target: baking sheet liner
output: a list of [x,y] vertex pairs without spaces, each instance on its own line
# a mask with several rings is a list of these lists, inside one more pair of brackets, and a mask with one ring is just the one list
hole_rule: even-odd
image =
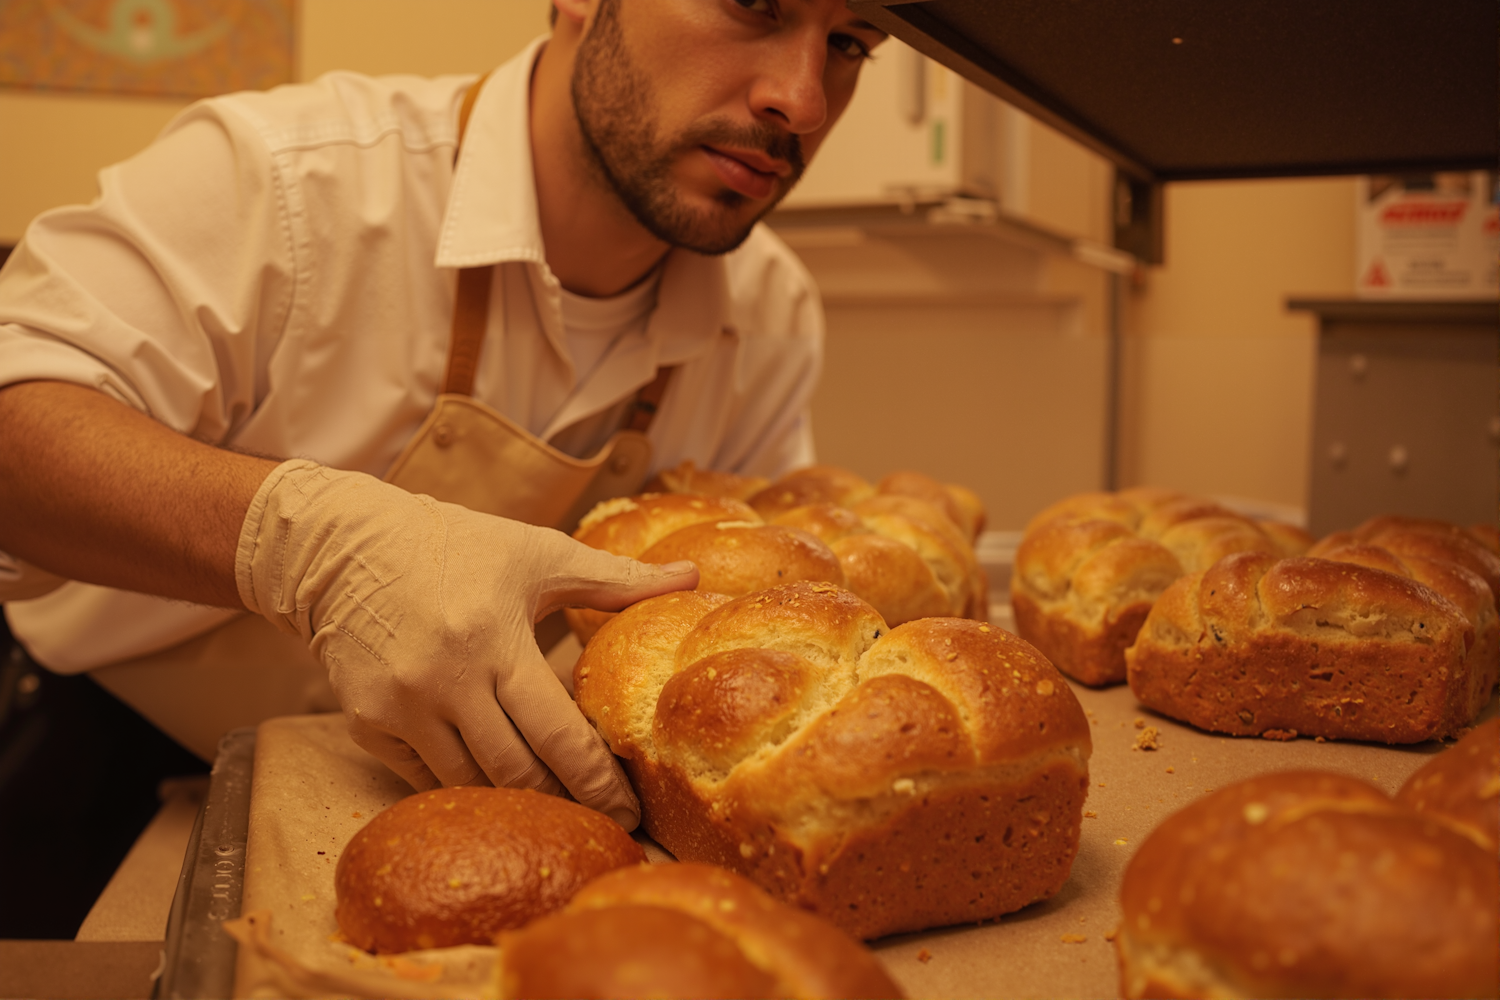
[[[1443,744],[1396,747],[1306,739],[1281,742],[1207,734],[1144,710],[1125,686],[1099,691],[1074,684],[1073,689],[1090,718],[1094,747],[1080,849],[1069,880],[1057,896],[987,924],[957,926],[891,937],[870,945],[911,997],[1116,997],[1119,983],[1110,935],[1118,920],[1117,894],[1125,865],[1141,841],[1160,820],[1206,792],[1259,773],[1306,767],[1355,774],[1392,793]],[[339,941],[334,916],[334,869],[345,842],[376,813],[413,791],[410,786],[352,743],[339,714],[269,719],[257,732],[242,919],[228,926],[240,942],[236,997],[317,996],[487,997],[494,995],[494,948],[470,947],[375,958]],[[638,834],[652,861],[670,861],[670,856]],[[1155,750],[1137,749],[1148,727],[1156,729]],[[1493,699],[1480,720],[1497,712]]]

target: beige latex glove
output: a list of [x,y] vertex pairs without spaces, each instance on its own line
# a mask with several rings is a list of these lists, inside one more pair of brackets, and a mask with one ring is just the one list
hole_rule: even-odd
[[405,491],[367,475],[329,469],[296,459],[279,465],[261,484],[243,523],[236,560],[237,584],[245,605],[287,631],[301,635],[327,667],[355,741],[420,790],[440,785],[477,784],[562,790],[632,830],[639,821],[639,803],[606,744],[577,709],[534,642],[533,623],[568,603],[612,611],[655,594],[696,586],[697,572],[690,564],[653,567],[584,546],[560,532],[478,513]]

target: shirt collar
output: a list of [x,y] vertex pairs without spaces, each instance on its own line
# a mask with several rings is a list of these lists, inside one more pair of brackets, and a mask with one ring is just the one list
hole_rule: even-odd
[[[536,38],[521,53],[489,74],[475,99],[439,237],[435,265],[441,268],[464,268],[517,260],[539,265],[546,285],[556,283],[546,265],[535,187],[529,126],[531,72],[549,36]],[[634,364],[627,364],[641,385],[651,380],[657,366],[679,364],[708,352],[729,322],[729,291],[724,260],[674,248],[664,260],[658,304],[649,321],[645,340]],[[551,326],[561,330],[560,302],[538,305],[557,313]]]
[[443,269],[479,266],[511,260],[545,263],[536,199],[529,130],[529,88],[534,64],[548,38],[542,35],[518,55],[495,70],[483,84],[472,109],[439,237],[435,265]]

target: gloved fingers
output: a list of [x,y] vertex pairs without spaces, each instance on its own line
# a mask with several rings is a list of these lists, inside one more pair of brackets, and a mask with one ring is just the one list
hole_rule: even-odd
[[442,783],[412,747],[403,740],[382,731],[355,717],[350,719],[348,729],[351,738],[359,746],[378,759],[419,792],[441,787]]
[[483,690],[456,715],[454,720],[470,753],[489,780],[497,787],[528,788],[554,795],[562,793],[564,785],[533,750],[490,691]]
[[557,552],[543,580],[536,611],[541,616],[563,606],[583,606],[605,611],[618,611],[641,600],[671,592],[697,587],[699,576],[697,569],[691,562],[682,561],[661,565],[648,564],[593,548],[567,538],[568,545]]
[[577,801],[609,816],[628,831],[639,825],[640,805],[620,765],[596,730],[587,722],[557,680],[538,650],[533,647],[511,671],[502,675],[497,686],[498,697],[536,755],[546,764]]
[[[359,716],[359,726],[351,721],[350,734],[356,743],[381,760],[419,790],[441,786],[484,785],[489,783],[486,773],[475,760],[459,732],[435,713],[425,711],[418,713],[413,725],[403,726],[400,736],[363,715]],[[427,781],[425,788],[408,777],[408,772]],[[423,771],[433,777],[426,780]]]

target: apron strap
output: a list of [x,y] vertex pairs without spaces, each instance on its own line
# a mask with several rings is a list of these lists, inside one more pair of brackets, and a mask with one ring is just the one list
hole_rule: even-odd
[[[494,265],[460,268],[450,339],[450,346],[442,389],[445,394],[472,395],[480,353],[486,330]],[[659,369],[653,381],[643,387],[625,410],[620,428],[645,433],[651,425],[676,367]],[[490,74],[486,73],[470,86],[461,103],[454,160],[456,166],[470,116],[479,92]]]

